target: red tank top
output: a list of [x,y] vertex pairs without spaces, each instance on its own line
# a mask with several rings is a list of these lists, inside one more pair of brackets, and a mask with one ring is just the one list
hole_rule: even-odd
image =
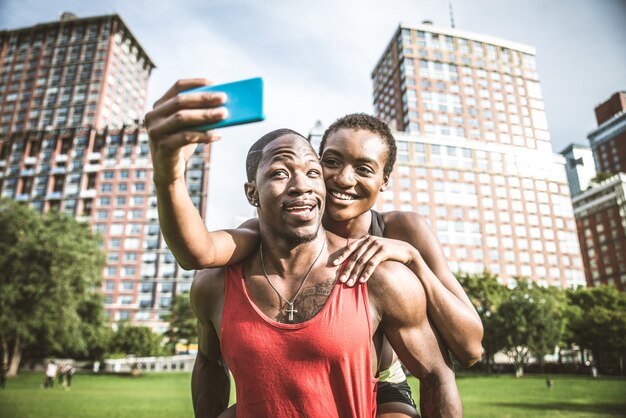
[[301,324],[283,324],[268,318],[252,301],[248,295],[240,264],[226,268],[225,295],[221,332],[221,351],[236,381],[237,417],[272,418],[285,418],[302,417],[313,418],[352,417],[356,418],[376,417],[376,381],[371,372],[371,338],[367,289],[364,284],[350,288],[341,284],[336,284],[324,307],[315,317]]

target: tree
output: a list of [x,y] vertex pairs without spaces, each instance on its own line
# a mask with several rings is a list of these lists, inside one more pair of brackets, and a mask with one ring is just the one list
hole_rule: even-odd
[[544,364],[544,357],[555,349],[562,341],[566,326],[567,295],[561,288],[553,287],[542,287],[536,284],[527,282],[529,296],[533,299],[534,305],[534,331],[530,333],[527,345],[529,349],[539,360],[542,373]]
[[626,349],[626,295],[612,286],[600,286],[598,287],[571,291],[568,295],[571,306],[569,313],[568,325],[570,340],[583,348],[590,349],[593,353],[595,358],[600,358],[604,355],[611,353],[618,354],[620,373],[624,374],[623,360]]
[[80,309],[88,299],[92,298],[100,281],[101,272],[104,265],[104,255],[100,247],[99,240],[86,225],[68,216],[54,212],[43,215],[26,206],[9,199],[0,199],[0,338],[2,345],[4,362],[9,364],[9,375],[16,375],[24,349],[35,346],[43,347],[51,351],[71,351],[87,354],[87,344],[84,332],[85,324],[81,324]]
[[497,331],[496,313],[501,303],[508,297],[509,289],[499,283],[496,275],[486,271],[480,274],[474,274],[458,273],[456,276],[462,286],[465,290],[478,313],[483,324],[484,334],[482,343],[485,350],[484,358],[488,367],[487,370],[491,372],[491,365],[493,361],[493,357],[503,346],[496,331]]
[[543,368],[543,357],[551,351],[561,340],[565,325],[565,297],[561,290],[553,288],[544,288],[530,281],[518,280],[517,287],[510,291],[510,297],[499,306],[496,316],[496,333],[508,355],[512,358],[516,367],[516,376],[522,375],[524,366],[528,361],[531,353],[537,357]]
[[197,340],[196,318],[191,307],[188,293],[183,293],[176,296],[172,302],[171,313],[164,319],[169,321],[169,328],[164,335],[169,339],[169,343],[172,347],[174,353],[176,344],[184,340],[188,348],[191,343]]
[[154,333],[150,328],[142,326],[132,326],[126,323],[121,323],[118,329],[113,335],[111,340],[110,353],[114,355],[125,354],[130,354],[141,357],[154,356],[159,356],[164,354],[164,350],[162,344],[162,336]]
[[78,308],[78,312],[81,319],[80,328],[87,348],[86,351],[69,352],[74,357],[79,358],[83,357],[92,360],[103,360],[110,347],[113,334],[113,330],[104,316],[104,303],[103,296],[98,293],[93,293],[83,301]]

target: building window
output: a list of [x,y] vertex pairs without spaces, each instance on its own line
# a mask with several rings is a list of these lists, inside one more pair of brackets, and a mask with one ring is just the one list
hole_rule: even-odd
[[132,291],[134,287],[134,283],[131,281],[125,280],[120,283],[120,290],[125,291]]

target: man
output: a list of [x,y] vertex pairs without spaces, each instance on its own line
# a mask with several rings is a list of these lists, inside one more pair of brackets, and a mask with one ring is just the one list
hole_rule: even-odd
[[[403,265],[385,262],[375,273],[367,286],[349,288],[336,282],[337,271],[328,260],[330,255],[346,245],[346,241],[321,229],[325,192],[318,157],[305,139],[292,131],[282,130],[267,134],[253,146],[248,156],[246,194],[251,204],[257,207],[261,234],[261,247],[241,264],[233,267],[201,271],[194,282],[191,295],[192,305],[199,319],[199,351],[192,379],[195,416],[217,416],[226,409],[229,393],[228,364],[237,382],[238,416],[273,417],[375,416],[374,377],[377,370],[377,349],[384,333],[405,364],[422,382],[422,412],[427,416],[460,416],[460,403],[452,372],[441,355],[439,344],[426,319],[424,292],[419,283]],[[172,174],[180,176],[180,162],[184,165],[183,147],[207,139],[211,134],[170,134],[169,144],[152,140],[156,184]],[[224,117],[218,111],[197,110],[171,119],[155,113],[146,118],[152,123],[151,138],[180,131],[180,125],[196,120]],[[173,182],[169,181],[165,195],[168,202],[176,206]],[[165,104],[175,111],[181,101],[175,100]],[[197,98],[198,103],[211,97]]]
[[42,387],[46,389],[49,387],[53,387],[54,384],[54,380],[57,374],[58,368],[57,364],[51,360],[47,363],[44,383]]
[[65,371],[66,381],[66,389],[69,390],[71,389],[73,376],[75,374],[76,370],[75,366],[72,364],[68,364],[68,365]]

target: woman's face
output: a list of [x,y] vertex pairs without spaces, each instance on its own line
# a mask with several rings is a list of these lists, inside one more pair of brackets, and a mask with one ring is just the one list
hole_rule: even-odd
[[353,219],[370,210],[374,205],[380,192],[385,189],[388,179],[384,177],[383,172],[388,153],[388,147],[385,141],[377,135],[367,130],[358,130],[342,128],[328,136],[321,159],[324,179],[327,191],[326,204],[326,212],[334,221],[345,221]]

